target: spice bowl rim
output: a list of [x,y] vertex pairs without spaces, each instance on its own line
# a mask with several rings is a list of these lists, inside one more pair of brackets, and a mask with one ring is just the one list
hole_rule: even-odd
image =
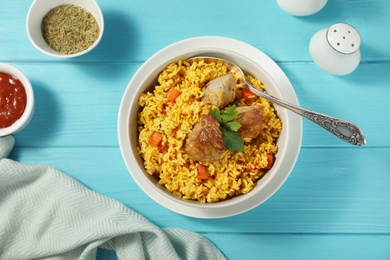
[[20,118],[10,126],[5,128],[0,128],[0,137],[5,136],[16,133],[20,131],[26,127],[30,122],[33,117],[35,110],[35,103],[34,92],[30,81],[26,75],[19,69],[12,65],[8,63],[0,63],[0,72],[6,73],[11,75],[17,78],[22,84],[26,92],[26,96],[27,100],[25,110]]
[[[45,54],[57,58],[72,58],[84,55],[94,49],[100,42],[104,32],[104,18],[101,9],[96,0],[60,0],[54,1],[38,0],[34,0],[29,9],[26,19],[26,29],[29,40],[36,49]],[[47,44],[42,35],[41,27],[42,19],[51,9],[61,5],[66,5],[66,4],[79,6],[82,7],[91,13],[95,18],[99,26],[99,36],[93,44],[83,51],[71,54],[63,54],[53,49]]]

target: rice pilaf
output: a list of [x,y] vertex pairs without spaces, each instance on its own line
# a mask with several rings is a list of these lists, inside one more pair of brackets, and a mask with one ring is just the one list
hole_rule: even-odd
[[[210,178],[206,180],[197,179],[198,172],[197,167],[198,162],[189,157],[184,151],[185,140],[195,124],[201,120],[203,115],[209,114],[211,109],[217,109],[201,100],[203,95],[202,86],[211,80],[228,73],[227,67],[222,63],[207,63],[201,60],[190,64],[186,61],[179,61],[168,65],[159,75],[158,82],[153,92],[142,93],[139,98],[139,103],[142,109],[138,116],[138,126],[139,134],[138,151],[144,161],[144,166],[148,174],[156,176],[159,180],[159,184],[164,186],[178,197],[189,200],[196,200],[202,203],[219,201],[250,192],[254,187],[257,181],[267,172],[268,156],[276,154],[278,150],[276,141],[280,134],[282,123],[276,114],[271,102],[257,96],[250,105],[261,105],[263,109],[262,131],[256,139],[244,139],[244,152],[232,152],[228,150],[223,153],[219,161],[204,163],[210,174]],[[151,136],[154,132],[158,132],[162,139],[158,147],[151,146],[149,142]],[[173,88],[181,92],[174,102],[168,102],[167,91]],[[265,86],[257,79],[248,74],[247,78],[251,84],[260,89],[265,90]],[[242,98],[236,98],[234,102],[238,106],[248,106]],[[235,75],[237,83],[238,93],[245,87],[244,83],[239,83],[239,76]]]

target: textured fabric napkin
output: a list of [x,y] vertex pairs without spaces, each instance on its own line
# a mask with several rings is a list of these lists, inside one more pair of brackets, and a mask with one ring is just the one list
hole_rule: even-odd
[[181,229],[161,229],[148,221],[142,216],[128,208],[122,203],[90,190],[69,176],[47,165],[27,165],[6,158],[13,147],[15,141],[12,136],[0,137],[0,259],[95,259],[98,247],[115,250],[119,259],[215,259],[225,259],[222,253],[209,241],[201,235]]

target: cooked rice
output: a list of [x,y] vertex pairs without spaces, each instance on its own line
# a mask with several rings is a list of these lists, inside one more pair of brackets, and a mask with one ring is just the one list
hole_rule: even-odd
[[[258,138],[250,140],[245,140],[243,153],[226,151],[221,157],[219,161],[208,163],[203,163],[209,170],[211,177],[207,180],[198,180],[197,175],[197,162],[190,158],[184,151],[185,138],[191,131],[194,125],[201,120],[202,115],[209,114],[210,109],[217,109],[201,101],[203,94],[200,86],[215,78],[226,74],[228,70],[223,63],[207,63],[203,61],[198,61],[191,64],[181,60],[176,63],[169,64],[160,74],[158,78],[158,83],[153,92],[140,94],[139,103],[142,108],[138,118],[139,142],[138,151],[144,160],[144,167],[149,174],[156,176],[159,180],[159,184],[164,186],[176,196],[189,200],[197,200],[203,203],[210,202],[215,202],[250,192],[255,187],[256,183],[266,172],[264,168],[267,164],[267,154],[276,154],[278,149],[276,142],[282,127],[282,122],[277,116],[270,102],[259,97],[250,105],[261,105],[263,109],[263,116],[262,131]],[[149,138],[155,130],[162,134],[162,145],[167,148],[162,152],[156,147],[152,147],[149,143]],[[171,87],[183,92],[173,104],[167,100],[167,92]],[[265,90],[264,84],[251,76],[246,77],[257,88]],[[234,103],[238,106],[248,105],[242,100]],[[239,91],[243,88],[245,84],[237,84]]]

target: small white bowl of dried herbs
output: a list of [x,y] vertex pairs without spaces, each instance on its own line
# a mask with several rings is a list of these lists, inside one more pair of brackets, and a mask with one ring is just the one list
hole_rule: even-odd
[[56,1],[38,0],[34,0],[29,10],[26,21],[26,28],[28,36],[32,44],[39,50],[47,55],[59,58],[70,58],[80,56],[94,49],[100,41],[102,37],[104,29],[104,19],[100,8],[95,0],[60,0]]

